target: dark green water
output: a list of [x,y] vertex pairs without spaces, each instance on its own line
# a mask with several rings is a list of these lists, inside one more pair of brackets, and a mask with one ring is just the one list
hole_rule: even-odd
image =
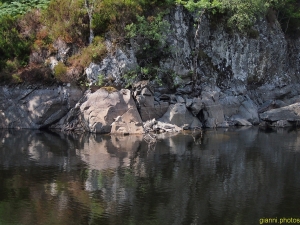
[[300,130],[274,130],[264,131],[257,128],[207,130],[202,133],[158,137],[156,144],[150,145],[140,136],[130,136],[120,137],[104,135],[68,135],[35,131],[12,131],[0,130],[0,225],[13,224],[27,225],[109,224],[113,225],[124,224],[136,225],[165,224],[253,225],[260,224],[260,218],[280,218],[284,217],[300,218]]

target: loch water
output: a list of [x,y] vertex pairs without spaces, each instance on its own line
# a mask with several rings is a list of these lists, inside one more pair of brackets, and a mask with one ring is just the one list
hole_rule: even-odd
[[146,138],[140,135],[119,136],[86,134],[67,134],[52,132],[24,130],[0,130],[0,225],[66,225],[70,224],[151,225],[201,224],[216,225],[247,225],[264,224],[268,219],[279,220],[283,218],[300,218],[300,129],[261,129],[257,127],[243,127],[241,128],[215,129],[175,134],[164,134]]

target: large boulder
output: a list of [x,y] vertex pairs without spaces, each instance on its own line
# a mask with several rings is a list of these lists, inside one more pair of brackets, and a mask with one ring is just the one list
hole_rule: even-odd
[[[84,99],[76,105],[76,106],[66,117],[62,123],[64,124],[62,128],[64,130],[73,130],[80,126],[86,131],[94,133],[121,133],[125,134],[130,133],[143,133],[142,125],[142,121],[138,112],[130,91],[126,89],[123,89],[119,91],[115,90],[110,90],[105,88],[101,88],[94,92],[88,91],[85,95]],[[111,129],[113,124],[113,130]]]
[[166,123],[175,124],[175,125],[180,127],[184,127],[188,126],[191,129],[197,128],[201,128],[203,126],[202,125],[198,118],[193,116],[186,107],[187,106],[183,103],[177,103],[174,105],[170,105],[168,111],[159,119],[157,120]]
[[300,121],[300,103],[296,103],[287,106],[275,109],[272,109],[263,113],[260,114],[260,118],[265,121],[271,122],[282,121],[296,122]]
[[[160,101],[159,98],[158,98],[154,96],[154,89],[149,81],[146,80],[135,83],[133,86],[135,101],[136,99],[138,109],[140,113],[142,121],[146,121],[154,119],[157,119],[161,117],[165,114],[169,107],[169,103],[164,101]],[[159,101],[155,101],[155,97],[158,100]]]
[[14,128],[18,129],[22,128],[31,129],[38,129],[47,127],[56,122],[66,115],[71,108],[74,107],[83,94],[82,90],[76,87],[60,86],[43,87],[35,86],[18,86],[14,88],[10,88],[6,86],[0,86],[0,128]]
[[199,116],[204,124],[205,127],[209,127],[210,128],[214,127],[223,126],[224,120],[224,114],[222,105],[219,102],[219,94],[217,90],[204,90],[201,94],[201,98],[194,98],[191,106],[190,107],[193,114]]
[[222,105],[225,118],[229,118],[236,114],[238,114],[239,110],[240,107],[244,99],[244,97],[240,95],[240,96],[225,95],[225,93],[220,100],[219,99],[221,105]]
[[259,110],[257,106],[253,101],[248,95],[240,95],[234,96],[231,95],[227,96],[223,96],[220,100],[220,102],[222,106],[224,114],[224,117],[231,121],[237,122],[237,124],[242,126],[247,125],[253,125],[259,124],[259,117],[258,112]]
[[167,102],[159,102],[159,103],[155,105],[152,107],[140,107],[140,109],[139,109],[142,120],[143,121],[145,121],[150,120],[154,118],[154,119],[158,119],[162,117],[167,111],[169,107],[169,103]]
[[231,120],[241,119],[245,120],[254,125],[259,124],[258,108],[252,100],[248,98],[246,98],[241,104],[238,110],[238,113],[232,116]]

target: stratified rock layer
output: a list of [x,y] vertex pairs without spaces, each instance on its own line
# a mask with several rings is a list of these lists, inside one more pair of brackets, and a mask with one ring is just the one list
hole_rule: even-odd
[[14,128],[18,129],[22,128],[33,129],[38,129],[47,127],[61,119],[65,115],[72,109],[82,96],[83,92],[79,88],[64,86],[41,87],[35,86],[18,86],[16,87],[0,86],[0,128]]

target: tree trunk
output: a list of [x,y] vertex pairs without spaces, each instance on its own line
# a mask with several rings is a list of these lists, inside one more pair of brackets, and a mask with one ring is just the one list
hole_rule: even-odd
[[89,27],[90,31],[89,38],[89,43],[90,45],[93,41],[94,37],[93,27],[92,29],[93,23],[93,16],[94,4],[93,0],[92,1],[91,3],[89,0],[85,0],[85,7],[87,11],[89,19]]

